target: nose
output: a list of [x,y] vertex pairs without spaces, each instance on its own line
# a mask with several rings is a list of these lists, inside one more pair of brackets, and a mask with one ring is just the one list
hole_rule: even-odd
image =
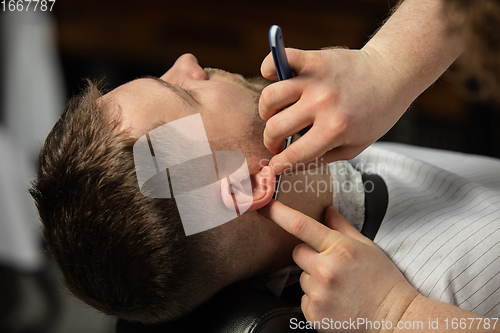
[[178,58],[174,64],[161,78],[162,79],[168,82],[191,79],[189,80],[207,80],[208,77],[203,68],[199,66],[197,58],[193,55],[188,53],[183,55]]

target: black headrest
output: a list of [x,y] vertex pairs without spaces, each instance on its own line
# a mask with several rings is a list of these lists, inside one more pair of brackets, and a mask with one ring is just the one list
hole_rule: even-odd
[[[298,304],[294,304],[281,298],[247,289],[238,285],[233,285],[223,290],[206,303],[190,314],[176,321],[150,325],[122,320],[117,321],[117,333],[186,333],[195,332],[218,333],[270,333],[297,332],[296,328],[300,323],[304,324],[306,320]],[[300,330],[300,332],[317,332],[314,330]]]

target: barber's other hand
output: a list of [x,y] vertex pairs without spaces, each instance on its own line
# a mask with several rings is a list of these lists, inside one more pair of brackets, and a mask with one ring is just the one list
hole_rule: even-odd
[[[293,259],[304,271],[299,279],[304,293],[301,306],[307,321],[334,321],[347,322],[362,319],[381,322],[391,321],[393,328],[418,294],[396,267],[377,245],[360,233],[332,206],[327,209],[325,217],[325,225],[272,199],[270,204],[260,210],[260,213],[306,243],[297,245],[293,253]],[[335,332],[335,329],[327,329],[320,332]],[[339,331],[351,331],[349,327],[345,327]],[[355,332],[363,331],[363,325]]]
[[[323,156],[323,163],[353,158],[388,131],[397,121],[411,103],[412,99],[404,95],[399,84],[397,71],[373,50],[366,48],[361,50],[331,49],[316,51],[305,51],[287,48],[286,52],[292,71],[297,75],[290,79],[271,84],[263,90],[259,104],[260,115],[267,123],[264,133],[264,143],[269,150],[277,155],[273,157],[270,164],[275,172],[280,174],[289,169],[295,169],[298,163],[306,165]],[[277,80],[276,72],[271,53],[264,60],[261,66],[261,72],[264,77],[273,80]],[[281,152],[285,138],[295,134],[310,124],[312,128],[301,138]]]

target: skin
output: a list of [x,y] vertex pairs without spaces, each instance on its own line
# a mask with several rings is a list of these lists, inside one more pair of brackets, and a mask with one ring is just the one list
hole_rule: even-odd
[[[467,332],[500,332],[500,325],[493,329],[493,320],[488,330],[484,324],[479,325],[479,319],[484,320],[484,317],[448,304],[429,299],[421,295],[409,284],[401,273],[377,245],[360,233],[331,205],[327,210],[324,225],[307,216],[288,207],[274,200],[259,211],[264,215],[304,242],[296,247],[293,253],[293,258],[297,265],[304,270],[300,279],[301,286],[305,294],[302,299],[301,307],[307,320],[320,322],[325,318],[343,322],[360,318],[374,322],[385,323],[381,329],[369,330],[363,325],[352,331],[348,325],[346,329],[318,329],[321,332],[457,332],[451,326],[451,321],[463,319],[467,326]],[[423,321],[423,327],[404,328],[405,323],[411,323],[416,321]],[[438,329],[428,328],[428,322],[439,320]],[[473,317],[476,321],[474,327],[468,328]],[[447,330],[445,323],[446,318],[450,324]]]
[[[103,97],[102,102],[109,105],[110,112],[120,112],[122,130],[126,130],[134,137],[139,137],[159,125],[195,113],[201,114],[210,144],[213,150],[224,148],[243,152],[249,161],[254,192],[254,207],[237,219],[209,231],[220,250],[220,257],[226,270],[221,272],[222,280],[216,285],[207,287],[207,297],[224,287],[236,281],[276,270],[290,264],[292,257],[306,271],[301,278],[301,285],[305,292],[302,307],[307,319],[312,320],[325,317],[339,319],[360,316],[374,320],[382,319],[393,321],[436,315],[440,311],[445,315],[461,316],[463,310],[453,307],[453,312],[448,311],[450,306],[425,299],[412,288],[393,264],[375,244],[361,235],[334,209],[328,208],[324,225],[316,221],[322,221],[325,208],[331,204],[331,191],[320,194],[305,191],[300,182],[307,176],[315,180],[326,180],[329,176],[320,172],[312,174],[301,173],[283,177],[299,186],[294,191],[281,193],[280,198],[285,204],[272,200],[274,173],[261,162],[273,156],[262,149],[261,136],[264,126],[248,137],[250,144],[241,139],[255,123],[257,92],[249,88],[239,77],[219,71],[209,74],[199,66],[195,57],[188,54],[180,57],[171,69],[159,79],[177,86],[182,84],[188,87],[191,95],[198,103],[186,101],[156,79],[139,79],[120,86]],[[257,144],[249,138],[257,135]],[[435,311],[429,315],[429,304]],[[475,316],[467,313],[467,317]]]
[[[275,224],[260,215],[256,210],[269,203],[274,192],[275,174],[267,165],[273,154],[266,149],[262,142],[262,134],[266,123],[258,115],[258,100],[263,86],[248,82],[243,77],[220,70],[201,68],[193,54],[184,54],[176,62],[165,74],[158,78],[143,78],[132,81],[116,88],[102,97],[100,101],[107,106],[105,110],[121,120],[120,131],[126,131],[132,138],[138,138],[160,125],[197,113],[201,116],[210,146],[213,151],[229,150],[243,153],[247,159],[253,190],[253,203],[246,213],[234,220],[207,232],[213,235],[225,264],[220,266],[227,268],[219,285],[213,286],[214,290],[220,289],[236,281],[271,272],[292,264],[291,254],[294,248],[300,241]],[[306,176],[310,180],[329,180],[329,174],[324,173],[312,175],[293,175],[283,177],[294,182],[299,181],[295,191],[280,194],[280,200],[317,220],[322,220],[325,209],[332,203],[332,192],[325,192],[318,195],[304,190]],[[174,89],[166,87],[168,82]]]
[[[460,36],[449,34],[443,15],[443,3],[438,0],[406,0],[369,42],[361,50],[331,49],[316,51],[286,50],[290,66],[296,77],[273,84],[264,89],[259,105],[260,116],[267,121],[264,137],[265,146],[275,154],[270,164],[276,173],[282,173],[286,165],[305,164],[323,157],[324,163],[353,158],[388,131],[397,121],[416,98],[439,77],[462,52],[463,46]],[[268,55],[262,63],[261,72],[264,77],[277,81],[272,55]],[[280,153],[285,138],[296,133],[308,125],[313,125],[308,133]]]
[[[260,114],[267,122],[263,141],[270,151],[276,153],[270,163],[276,173],[282,173],[285,165],[300,163],[305,164],[320,157],[327,161],[353,158],[389,130],[416,97],[435,81],[462,52],[463,43],[459,35],[451,34],[447,29],[442,0],[406,0],[371,40],[360,50],[331,49],[320,51],[305,51],[286,49],[291,69],[298,75],[294,78],[276,83],[264,89],[259,106]],[[454,306],[425,298],[415,290],[377,246],[351,226],[333,207],[328,209],[324,225],[276,201],[261,209],[262,214],[305,242],[294,249],[293,259],[304,271],[301,277],[301,285],[305,293],[302,302],[302,310],[309,321],[321,321],[324,317],[340,321],[365,317],[371,321],[390,321],[392,329],[376,330],[382,332],[446,332],[444,320],[475,318],[484,318]],[[396,327],[398,322],[422,321],[427,324],[430,318],[441,323],[438,328],[408,329]],[[283,140],[308,125],[313,125],[307,134],[280,153]],[[269,55],[262,63],[261,72],[265,78],[277,80],[272,60]],[[495,329],[479,325],[466,331],[500,331],[500,325]],[[320,329],[319,332],[336,332],[332,329]]]

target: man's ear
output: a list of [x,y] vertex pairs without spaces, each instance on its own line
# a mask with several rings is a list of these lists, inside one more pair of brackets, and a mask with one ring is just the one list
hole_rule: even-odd
[[[230,209],[238,207],[240,214],[256,210],[262,208],[270,202],[273,196],[275,189],[276,176],[271,167],[265,166],[256,174],[251,174],[249,178],[237,181],[232,177],[230,187],[227,178],[222,179],[221,184],[221,194],[225,205]],[[246,193],[244,183],[250,181],[251,183],[251,193]]]

